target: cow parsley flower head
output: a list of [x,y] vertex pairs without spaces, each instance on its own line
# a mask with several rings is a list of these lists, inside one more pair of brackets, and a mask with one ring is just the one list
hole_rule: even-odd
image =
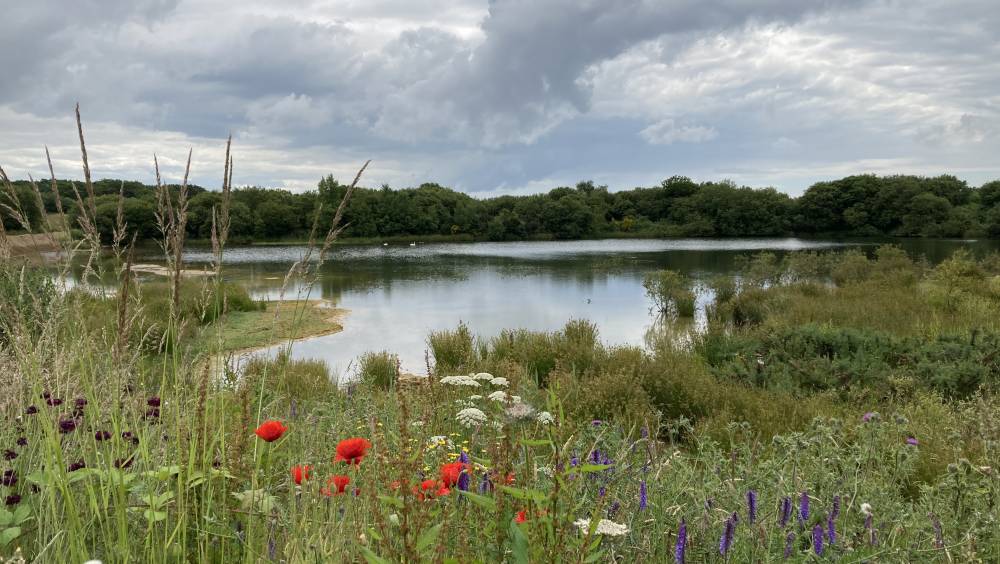
[[490,384],[494,386],[506,387],[510,384],[507,379],[503,377],[495,377],[490,380]]
[[477,380],[491,381],[495,378],[491,373],[481,372],[469,376]]
[[[598,522],[595,533],[607,536],[622,536],[628,534],[629,530],[627,525],[614,522],[607,519],[602,519]],[[573,523],[582,531],[586,532],[590,530],[591,524],[591,519],[579,519]]]
[[470,376],[461,375],[463,376],[448,376],[440,379],[440,383],[449,385],[479,387],[480,383]]
[[460,424],[466,427],[476,427],[481,425],[486,422],[487,418],[486,414],[478,408],[468,407],[458,412],[456,419]]
[[476,394],[469,396],[468,400],[475,401],[480,400],[484,397],[483,396]]
[[500,390],[490,393],[487,397],[491,400],[501,402],[506,402],[508,397],[507,392]]
[[554,423],[554,416],[550,412],[546,411],[542,411],[536,415],[536,421],[543,425],[548,425]]

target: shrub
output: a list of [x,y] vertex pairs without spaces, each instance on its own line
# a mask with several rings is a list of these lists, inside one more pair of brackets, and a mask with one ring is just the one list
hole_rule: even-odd
[[690,283],[686,277],[676,271],[668,270],[647,273],[643,281],[643,286],[648,297],[653,301],[655,309],[662,313],[670,312],[682,317],[691,317],[694,313],[695,296],[690,287]]
[[397,356],[386,351],[368,352],[359,358],[358,373],[359,379],[365,384],[379,389],[386,390],[393,388],[397,382],[399,365]]
[[464,323],[460,323],[455,330],[445,330],[432,332],[429,336],[428,342],[435,360],[435,366],[437,371],[442,374],[449,371],[460,371],[472,363],[474,350],[472,334]]

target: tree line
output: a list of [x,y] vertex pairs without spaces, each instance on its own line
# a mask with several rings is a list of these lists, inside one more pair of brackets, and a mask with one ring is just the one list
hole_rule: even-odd
[[[676,175],[655,186],[613,192],[589,181],[539,194],[481,199],[429,182],[414,188],[358,188],[345,214],[346,237],[373,239],[400,237],[448,237],[497,241],[641,236],[656,237],[869,236],[1000,238],[1000,179],[975,188],[949,174],[934,177],[855,175],[832,181],[815,183],[796,198],[771,188],[755,189],[728,181],[698,182]],[[232,191],[230,237],[235,242],[304,239],[309,233],[318,204],[332,213],[347,187],[330,176],[322,179],[315,190],[302,193],[258,187],[237,188]],[[98,230],[110,240],[118,208],[119,190],[124,196],[123,213],[130,230],[137,231],[139,240],[157,238],[155,187],[134,181],[105,179],[94,183]],[[221,193],[189,185],[188,238],[207,239],[211,234],[212,208],[221,205]],[[43,182],[40,207],[28,181],[12,182],[22,212],[36,228],[57,209],[54,195]],[[58,180],[57,185],[62,206],[74,226],[80,208],[70,180]],[[11,195],[0,190],[0,214],[8,231],[21,227],[3,207],[13,205]]]

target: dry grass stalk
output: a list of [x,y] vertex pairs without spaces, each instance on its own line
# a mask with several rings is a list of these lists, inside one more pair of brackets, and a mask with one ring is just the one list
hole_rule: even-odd
[[61,226],[65,232],[68,240],[71,236],[70,228],[63,208],[56,178],[50,154],[47,146],[45,146],[45,150],[47,162],[50,172],[50,188],[54,199],[56,211],[59,216]]
[[82,126],[79,103],[77,103],[75,109],[76,119],[81,150],[83,171],[85,179],[85,185],[88,196],[89,209],[91,217],[96,218],[96,207],[94,191],[86,148],[84,140],[84,136]]

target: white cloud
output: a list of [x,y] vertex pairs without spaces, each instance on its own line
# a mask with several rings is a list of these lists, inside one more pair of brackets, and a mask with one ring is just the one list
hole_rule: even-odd
[[651,144],[669,145],[676,142],[693,143],[700,143],[714,139],[718,137],[718,133],[714,128],[697,125],[677,125],[673,119],[664,119],[643,129],[639,134]]

